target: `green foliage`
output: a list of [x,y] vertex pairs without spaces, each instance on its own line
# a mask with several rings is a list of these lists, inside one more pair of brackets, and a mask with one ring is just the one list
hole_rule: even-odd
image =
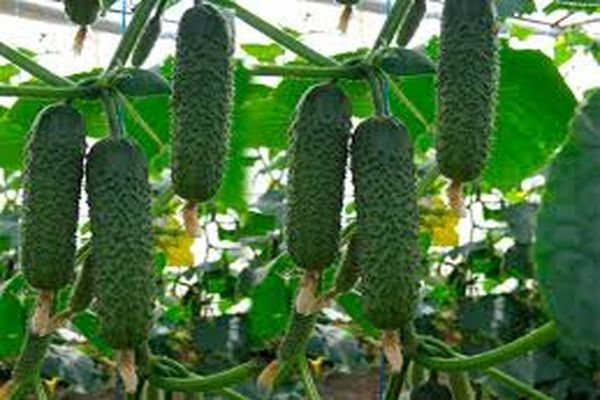
[[233,97],[232,92],[233,74],[231,57],[233,50],[233,40],[229,26],[224,16],[212,5],[207,4],[193,7],[187,10],[182,18],[179,26],[173,84],[173,129],[172,176],[175,192],[180,196],[190,201],[201,202],[211,198],[217,191],[221,183],[224,163],[228,145],[229,135],[230,115]]
[[288,250],[297,265],[305,269],[322,270],[334,261],[338,253],[341,217],[348,144],[351,126],[351,113],[350,104],[344,93],[333,84],[324,84],[309,89],[300,100],[295,118],[290,129],[291,140],[288,152],[289,166],[287,229]]
[[430,74],[435,72],[435,64],[425,55],[416,51],[402,48],[390,47],[384,50],[377,61],[383,70],[395,76],[406,76],[426,74]]
[[11,357],[17,355],[21,347],[25,334],[25,323],[26,317],[25,310],[19,299],[5,289],[0,295],[0,357]]
[[107,138],[95,144],[89,154],[86,172],[86,187],[90,212],[92,239],[91,261],[96,268],[94,288],[97,300],[97,309],[101,322],[100,336],[112,347],[118,349],[133,349],[146,340],[150,326],[154,292],[150,202],[150,188],[148,182],[146,161],[137,147],[124,139]]
[[383,117],[372,117],[362,122],[356,129],[352,145],[352,163],[353,181],[356,194],[358,239],[360,244],[358,261],[361,267],[363,302],[367,317],[378,328],[389,330],[402,328],[414,318],[418,294],[418,283],[422,275],[418,242],[418,219],[412,144],[405,127],[393,118]]
[[598,167],[600,135],[600,92],[596,91],[588,97],[587,103],[580,108],[572,124],[572,136],[552,162],[547,185],[538,219],[536,250],[537,278],[548,307],[558,326],[570,341],[599,348],[600,319],[596,317],[598,313],[597,289],[595,284],[600,276],[598,264],[595,236],[599,225],[597,220],[598,184],[597,175],[595,171]]
[[143,98],[155,96],[167,95],[171,94],[171,89],[169,83],[161,76],[153,72],[147,70],[136,68],[130,68],[121,72],[117,81],[115,87],[125,95],[135,97],[141,97]]
[[26,277],[32,286],[39,289],[52,290],[60,289],[72,280],[73,276],[75,249],[75,237],[78,221],[79,203],[85,146],[85,130],[83,118],[76,109],[67,104],[56,104],[42,110],[34,123],[26,150],[23,185],[24,197],[21,239],[22,266]]
[[475,5],[467,0],[449,0],[444,5],[438,74],[438,135],[436,139],[437,158],[440,170],[446,176],[454,181],[465,182],[477,179],[485,166],[488,154],[489,142],[495,115],[498,67],[493,8],[491,0],[479,2]]

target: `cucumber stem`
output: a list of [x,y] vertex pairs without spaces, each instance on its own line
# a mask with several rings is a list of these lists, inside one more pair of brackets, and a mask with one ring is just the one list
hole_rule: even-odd
[[398,400],[402,391],[405,382],[408,374],[409,366],[413,364],[410,360],[406,359],[401,371],[392,373],[392,374],[388,382],[384,398],[384,400]]
[[301,377],[303,382],[306,393],[307,398],[310,400],[321,400],[319,393],[311,373],[306,357],[302,355],[298,361]]
[[[511,376],[503,372],[496,368],[490,367],[480,371],[494,380],[503,384],[528,399],[539,400],[551,400],[552,398]],[[457,358],[465,358],[467,357],[455,351],[442,341],[431,337],[421,337],[421,344],[423,348],[425,348],[427,353],[452,357]]]
[[114,54],[104,74],[105,74],[119,66],[124,66],[127,62],[140,35],[148,19],[158,0],[143,0],[137,7],[132,19],[128,25]]
[[362,69],[358,66],[332,66],[324,67],[304,66],[288,65],[284,66],[270,65],[258,65],[253,67],[249,70],[251,74],[258,76],[281,76],[288,77],[311,78],[337,78],[360,79],[363,77]]
[[0,96],[17,97],[44,98],[61,99],[65,99],[79,97],[85,97],[93,89],[90,87],[58,87],[28,86],[22,86],[0,85]]
[[369,54],[367,56],[367,60],[372,60],[378,50],[389,45],[389,44],[398,30],[398,28],[405,19],[415,0],[396,0],[390,11]]
[[123,131],[121,122],[117,112],[116,104],[114,98],[108,93],[104,92],[101,97],[104,109],[108,122],[110,130],[110,136],[116,139],[123,137]]
[[384,116],[388,114],[388,109],[382,85],[380,80],[373,70],[369,70],[367,73],[369,85],[370,85],[373,104],[374,106],[376,115],[380,116]]
[[150,383],[159,388],[169,391],[176,391],[189,393],[198,392],[207,392],[214,391],[237,384],[247,379],[261,370],[264,366],[264,362],[257,360],[253,360],[224,371],[208,376],[199,376],[195,375],[185,378],[171,378],[158,376],[151,374],[149,378]]
[[554,322],[549,322],[544,325],[513,341],[492,350],[472,356],[458,357],[450,359],[437,357],[432,357],[422,354],[417,354],[417,359],[419,363],[430,369],[445,371],[454,371],[476,369],[484,369],[510,360],[531,351],[553,342],[557,337],[557,329]]
[[72,86],[75,84],[68,79],[57,75],[39,64],[24,54],[12,48],[0,41],[0,56],[2,56],[12,63],[31,74],[34,77],[53,86],[66,87]]
[[288,34],[268,22],[260,17],[254,14],[242,6],[231,0],[213,0],[212,2],[221,6],[234,10],[237,17],[255,29],[264,34],[279,44],[303,58],[317,65],[326,66],[336,66],[340,64],[332,59],[320,53]]

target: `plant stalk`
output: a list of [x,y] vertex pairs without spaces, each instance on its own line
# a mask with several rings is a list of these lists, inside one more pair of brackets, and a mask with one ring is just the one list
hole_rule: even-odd
[[393,373],[390,378],[386,390],[384,400],[398,400],[402,391],[403,386],[405,381],[408,374],[409,367],[412,361],[407,357],[401,371],[396,373]]
[[151,384],[164,390],[190,393],[199,392],[207,392],[216,391],[239,383],[247,379],[258,372],[264,367],[264,363],[258,360],[253,360],[221,372],[207,376],[203,376],[191,375],[190,377],[180,378],[163,377],[154,375],[150,375],[149,380]]
[[221,6],[233,9],[238,17],[247,24],[264,34],[279,44],[303,58],[317,65],[326,66],[336,66],[340,64],[329,57],[325,56],[301,42],[292,36],[284,32],[260,17],[254,14],[242,6],[231,0],[212,0],[212,2]]
[[250,73],[257,76],[281,76],[288,77],[311,78],[341,78],[358,79],[362,77],[362,72],[360,67],[354,66],[348,67],[344,66],[328,67],[299,66],[293,65],[282,66],[272,65],[258,65],[250,68]]
[[105,74],[110,71],[119,66],[125,66],[132,52],[136,42],[158,0],[142,0],[139,4],[131,20],[126,29],[105,73]]
[[53,86],[66,87],[75,85],[74,83],[68,79],[57,75],[39,64],[24,54],[12,48],[0,41],[0,55],[7,59],[9,61],[38,79]]
[[298,364],[306,393],[307,398],[310,400],[321,400],[319,393],[311,373],[306,357],[303,356],[299,358]]
[[81,97],[85,97],[93,89],[89,86],[87,87],[79,87],[75,86],[71,87],[55,87],[33,86],[18,86],[4,85],[0,84],[0,96],[17,97],[44,98],[61,99]]
[[415,0],[396,0],[382,27],[376,40],[366,60],[372,60],[378,50],[389,45],[389,44],[398,30],[399,26],[405,19]]
[[110,136],[116,139],[123,137],[123,128],[118,114],[117,107],[115,100],[110,93],[104,92],[101,97],[102,102],[105,113],[108,121],[110,132]]
[[431,357],[420,354],[417,355],[418,362],[431,369],[445,371],[455,371],[475,369],[484,369],[505,362],[550,343],[557,338],[557,330],[554,322],[550,322],[511,342],[489,351],[472,356],[459,357],[451,359],[436,357]]
[[[496,368],[491,367],[480,371],[494,380],[507,386],[507,387],[524,396],[528,399],[539,400],[552,400],[552,398],[539,391],[525,383]],[[442,341],[431,337],[424,338],[423,347],[424,347],[435,352],[435,354],[446,356],[457,358],[464,358],[465,356],[455,351]]]

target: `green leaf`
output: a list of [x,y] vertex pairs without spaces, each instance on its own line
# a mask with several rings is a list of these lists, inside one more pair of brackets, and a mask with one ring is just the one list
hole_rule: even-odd
[[19,352],[25,335],[26,315],[24,308],[18,298],[12,294],[5,291],[0,296],[0,358],[16,356]]
[[72,319],[72,322],[75,327],[89,342],[105,356],[111,356],[112,351],[108,344],[98,336],[99,321],[96,315],[88,311],[79,314]]
[[275,43],[270,44],[242,44],[241,47],[248,55],[254,58],[258,61],[264,63],[274,63],[278,57],[284,54],[285,50],[279,45]]
[[124,116],[124,121],[127,135],[135,139],[142,149],[153,167],[159,171],[167,165],[168,160],[162,160],[163,162],[159,164],[154,163],[155,157],[159,157],[167,151],[170,138],[170,105],[169,97],[164,95],[141,98],[133,98],[129,100],[143,119],[151,129],[155,136],[154,137],[143,129],[126,110],[120,110]]
[[380,57],[377,61],[383,70],[395,76],[405,76],[427,74],[431,74],[435,72],[436,67],[432,60],[422,53],[413,50],[402,48],[393,47],[387,49]]
[[293,265],[289,256],[285,256],[272,261],[272,265],[265,267],[268,271],[265,277],[254,289],[251,296],[252,304],[249,314],[250,340],[256,344],[263,343],[278,336],[284,332],[291,314],[292,300],[294,291],[294,287],[284,279],[283,272]]
[[137,68],[130,68],[121,73],[116,82],[116,88],[127,96],[140,97],[144,97],[162,95],[170,95],[171,91],[170,84],[161,76],[151,71]]
[[498,17],[504,19],[515,15],[528,14],[536,11],[536,6],[534,0],[496,0],[496,8]]
[[504,191],[519,185],[522,180],[540,170],[563,141],[567,134],[569,122],[574,112],[576,101],[574,96],[551,60],[540,51],[503,48],[501,52],[501,73],[498,110],[491,154],[483,179],[485,186],[489,188],[495,187]]
[[379,337],[379,332],[367,319],[362,307],[360,295],[354,292],[348,292],[337,297],[336,300],[337,304],[352,318],[353,322],[357,324],[364,330],[366,334],[372,337]]
[[511,37],[514,37],[522,41],[528,39],[531,35],[535,33],[535,29],[525,26],[514,23],[510,23],[509,28]]
[[0,68],[0,83],[3,83],[8,84],[13,77],[17,75],[21,71],[15,65],[11,64],[7,64],[5,65],[1,65]]

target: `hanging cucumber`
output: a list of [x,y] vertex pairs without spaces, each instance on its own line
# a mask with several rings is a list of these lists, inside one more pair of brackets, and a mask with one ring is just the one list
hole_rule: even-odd
[[537,222],[535,247],[536,275],[546,305],[564,339],[576,344],[600,349],[600,303],[598,299],[598,283],[600,279],[600,254],[597,240],[600,224],[600,176],[598,172],[600,165],[600,91],[594,91],[579,109],[571,124],[571,137],[551,164]]
[[395,370],[401,369],[400,347],[396,332],[405,327],[413,320],[418,298],[419,281],[423,275],[418,246],[418,218],[412,144],[406,128],[392,117],[376,116],[363,121],[356,129],[352,145],[352,169],[357,211],[357,226],[360,237],[358,260],[361,270],[364,311],[368,319],[377,327],[384,330],[383,339],[387,357]]
[[63,0],[65,11],[70,20],[74,23],[80,26],[74,41],[74,49],[76,53],[81,53],[87,33],[87,27],[95,22],[100,11],[100,0]]
[[287,229],[288,251],[298,266],[308,270],[322,270],[334,261],[338,253],[344,189],[343,185],[347,160],[347,150],[351,127],[351,115],[350,104],[344,93],[334,84],[328,83],[313,87],[307,91],[299,103],[295,118],[290,129],[290,145],[288,151],[289,165]]
[[153,16],[149,20],[142,31],[137,41],[132,54],[132,65],[139,68],[147,59],[155,45],[161,33],[161,18],[167,2],[166,0],[161,0]]
[[410,41],[412,39],[425,15],[427,10],[426,0],[415,0],[412,7],[410,9],[408,14],[402,24],[396,36],[396,42],[398,46],[405,47]]
[[85,130],[83,118],[75,108],[65,103],[61,103],[46,107],[38,114],[32,128],[25,152],[25,161],[23,180],[23,214],[21,224],[21,263],[26,278],[33,287],[40,290],[57,291],[73,280],[74,273],[75,241],[78,220],[79,204],[85,147]]
[[449,195],[458,204],[461,200],[461,184],[478,179],[486,163],[495,114],[499,67],[493,4],[491,0],[483,0],[474,2],[470,0],[447,0],[444,5],[442,20],[439,63],[437,71],[438,121],[438,129],[436,141],[437,159],[441,173],[453,181]]
[[288,197],[288,207],[286,227],[288,250],[296,264],[307,271],[296,304],[297,311],[303,314],[311,313],[316,300],[315,292],[319,272],[334,261],[338,252],[348,143],[351,127],[351,110],[349,101],[343,92],[332,82],[311,87],[299,102],[295,117],[290,129]]
[[92,259],[95,277],[94,282],[97,310],[101,325],[99,334],[110,346],[118,351],[116,355],[127,391],[135,390],[135,349],[146,342],[150,326],[155,291],[154,287],[151,221],[151,195],[146,161],[138,147],[124,139],[107,138],[96,143],[88,156],[86,171],[86,186],[90,211]]
[[188,201],[188,216],[195,217],[195,204],[205,201],[214,196],[221,184],[225,159],[228,147],[231,113],[233,98],[233,70],[232,57],[234,49],[232,30],[223,14],[213,4],[197,4],[185,12],[180,22],[177,35],[172,100],[173,134],[172,159],[172,179],[176,194]]

